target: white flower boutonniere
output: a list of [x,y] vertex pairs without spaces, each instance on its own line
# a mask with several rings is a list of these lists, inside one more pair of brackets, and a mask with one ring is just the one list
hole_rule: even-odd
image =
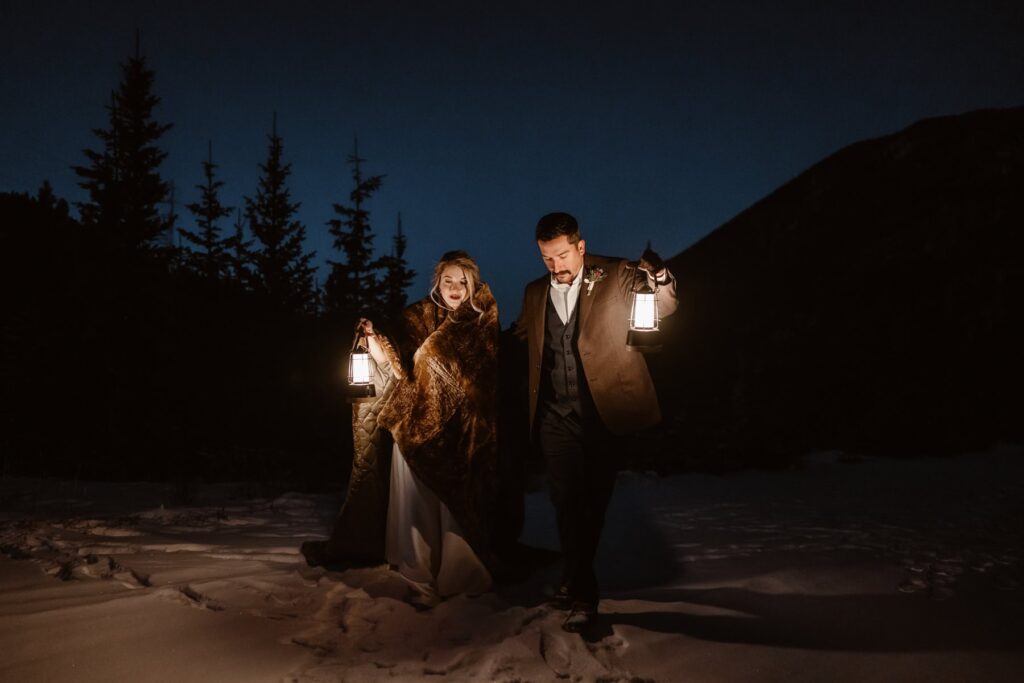
[[587,286],[587,296],[589,296],[594,287],[594,285],[604,279],[607,275],[603,268],[595,266],[590,266],[585,269],[583,281]]

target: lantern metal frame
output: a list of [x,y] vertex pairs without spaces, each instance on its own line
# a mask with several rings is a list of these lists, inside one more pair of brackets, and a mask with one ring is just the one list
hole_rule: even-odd
[[[658,285],[656,277],[650,276],[654,281],[653,289],[648,282],[648,274],[637,267],[634,278],[634,282],[639,281],[639,285],[635,284],[630,298],[629,323],[626,345],[629,350],[640,352],[659,352],[662,348],[660,329],[660,314],[658,308]],[[639,296],[648,296],[652,297],[653,309],[652,327],[636,327],[636,310]]]
[[[348,356],[347,389],[347,401],[354,402],[372,401],[376,396],[376,389],[373,377],[376,371],[376,363],[369,351],[369,347],[362,332],[358,329],[355,334],[350,352]],[[368,368],[368,381],[356,381],[355,372],[356,354],[367,356],[365,360]]]

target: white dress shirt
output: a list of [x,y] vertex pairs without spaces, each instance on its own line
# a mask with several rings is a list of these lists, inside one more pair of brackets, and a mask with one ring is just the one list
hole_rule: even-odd
[[584,267],[581,265],[580,269],[573,281],[565,284],[559,283],[553,275],[551,279],[549,293],[551,300],[562,323],[566,324],[572,313],[578,301]]

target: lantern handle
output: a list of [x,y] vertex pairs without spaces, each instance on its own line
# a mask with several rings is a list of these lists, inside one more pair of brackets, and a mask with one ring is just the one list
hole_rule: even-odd
[[351,347],[350,352],[355,352],[357,348],[362,348],[368,351],[367,345],[359,343],[364,336],[360,328],[357,328],[353,338],[353,342]]
[[652,249],[650,240],[648,240],[645,249],[640,258],[638,264],[646,264],[650,270],[645,270],[655,282],[655,291],[657,291],[658,279],[658,272],[667,269],[667,265],[661,257]]
[[[627,268],[633,270],[633,284],[631,288],[631,292],[638,292],[645,285],[650,288],[650,282],[653,281],[653,285],[652,292],[657,293],[659,289],[659,284],[656,276],[639,267],[640,261],[627,261]],[[642,272],[644,277],[638,277]]]

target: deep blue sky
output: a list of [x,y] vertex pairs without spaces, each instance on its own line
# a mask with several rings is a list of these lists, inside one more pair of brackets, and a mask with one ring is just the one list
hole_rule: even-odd
[[418,277],[410,297],[425,294],[428,273],[441,252],[460,247],[476,256],[508,323],[518,311],[524,282],[544,272],[531,233],[538,216],[557,209],[577,215],[591,251],[636,257],[648,238],[665,257],[679,252],[805,168],[850,142],[891,132],[922,118],[980,108],[1024,105],[1024,2],[639,2],[596,3],[410,2],[37,2],[0,4],[0,190],[34,191],[45,177],[72,202],[84,197],[69,166],[83,162],[82,148],[97,145],[90,129],[106,125],[105,106],[139,27],[143,50],[157,75],[158,119],[175,125],[165,139],[165,177],[176,181],[179,204],[194,201],[209,138],[226,185],[221,199],[234,206],[254,190],[274,110],[293,172],[290,185],[319,260],[334,258],[324,224],[333,201],[346,201],[351,181],[344,160],[357,133],[368,173],[387,173],[383,188],[371,203],[378,248],[387,249],[400,210]]

